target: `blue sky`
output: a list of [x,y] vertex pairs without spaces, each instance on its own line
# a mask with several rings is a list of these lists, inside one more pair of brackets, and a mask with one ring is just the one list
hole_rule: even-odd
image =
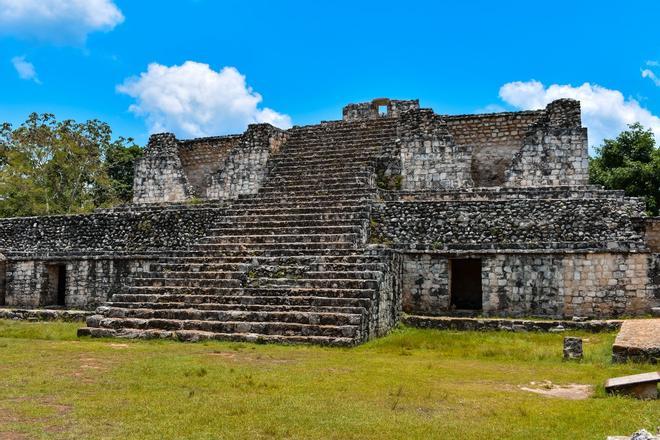
[[238,131],[249,122],[272,122],[280,126],[308,124],[341,117],[341,106],[378,97],[419,98],[423,106],[448,114],[535,108],[563,95],[583,99],[584,119],[593,141],[612,135],[633,120],[640,120],[660,135],[660,1],[607,2],[413,2],[294,2],[183,0],[0,0],[0,72],[1,82],[0,120],[21,123],[31,111],[55,113],[60,118],[88,119],[97,118],[110,123],[117,135],[131,136],[144,144],[150,131],[172,130],[181,138]]

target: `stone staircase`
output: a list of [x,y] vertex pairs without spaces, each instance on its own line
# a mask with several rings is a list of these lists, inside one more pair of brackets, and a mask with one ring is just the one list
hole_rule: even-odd
[[398,318],[392,271],[398,257],[394,254],[366,251],[371,205],[375,197],[374,169],[378,153],[396,139],[396,120],[384,118],[366,122],[336,122],[290,129],[288,140],[279,153],[269,160],[269,175],[257,194],[242,197],[228,204],[225,210],[226,216],[203,238],[186,249],[166,251],[145,271],[131,278],[126,288],[87,320],[87,327],[79,331],[81,335],[145,338],[174,338],[182,340],[216,339],[273,342],[300,342],[339,345],[353,345],[385,332]]

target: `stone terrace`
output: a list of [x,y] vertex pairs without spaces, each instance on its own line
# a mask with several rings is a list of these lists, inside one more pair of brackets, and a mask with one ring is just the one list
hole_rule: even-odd
[[384,119],[361,123],[341,123],[293,129],[282,151],[270,160],[268,177],[256,195],[242,197],[226,205],[222,225],[210,229],[204,237],[188,249],[162,256],[145,271],[131,278],[131,285],[98,311],[103,314],[90,318],[81,333],[97,336],[174,337],[187,340],[205,338],[352,344],[385,332],[396,319],[393,279],[389,273],[392,254],[371,254],[365,249],[370,213],[370,202],[375,196],[372,178],[375,159],[384,143],[391,143],[397,131],[392,120]]

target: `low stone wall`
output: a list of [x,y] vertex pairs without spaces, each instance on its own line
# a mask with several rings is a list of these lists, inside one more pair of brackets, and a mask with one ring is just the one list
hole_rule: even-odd
[[446,317],[436,317],[409,315],[404,315],[402,322],[406,325],[419,328],[447,330],[470,331],[528,331],[547,332],[576,331],[585,331],[594,333],[615,331],[619,329],[623,321],[615,320],[576,321],[568,320],[547,320],[495,319]]
[[91,316],[95,313],[91,311],[73,310],[39,309],[22,309],[0,308],[0,319],[36,321],[54,321],[77,322],[84,322],[87,317]]

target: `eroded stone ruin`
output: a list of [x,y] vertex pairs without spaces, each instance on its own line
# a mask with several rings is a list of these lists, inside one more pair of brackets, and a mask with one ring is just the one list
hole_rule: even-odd
[[167,337],[189,340],[209,338],[351,345],[383,334],[399,321],[402,312],[419,315],[468,315],[563,318],[577,316],[600,318],[647,314],[660,298],[660,220],[644,217],[643,201],[588,185],[587,131],[581,126],[579,102],[561,99],[538,111],[458,116],[439,115],[413,101],[379,100],[345,106],[342,120],[282,130],[266,124],[251,124],[244,134],[178,141],[173,134],[151,135],[144,158],[136,164],[133,204],[84,215],[0,219],[0,303],[13,307],[61,307],[98,310],[80,333],[96,336]]

